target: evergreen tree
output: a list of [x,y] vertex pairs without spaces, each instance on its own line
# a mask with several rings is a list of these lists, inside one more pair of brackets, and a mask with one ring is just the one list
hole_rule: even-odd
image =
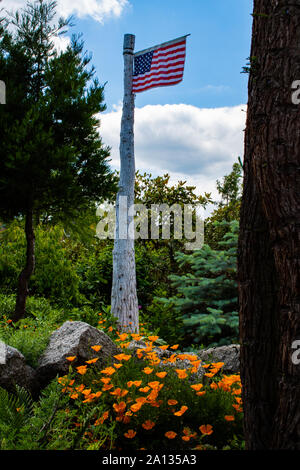
[[0,139],[1,143],[0,174],[0,216],[4,221],[19,217],[25,217],[25,230],[27,242],[27,252],[25,269],[20,273],[14,321],[24,316],[29,279],[34,270],[35,260],[35,244],[34,223],[39,221],[41,216],[58,219],[70,218],[75,219],[83,212],[114,190],[113,179],[107,161],[109,149],[104,147],[98,132],[99,121],[96,115],[105,110],[104,100],[104,87],[100,85],[95,76],[95,69],[89,66],[91,58],[83,52],[83,41],[74,36],[65,52],[58,53],[54,47],[54,39],[65,32],[71,21],[58,20],[58,25],[54,25],[56,10],[56,2],[40,0],[27,5],[26,9],[9,18],[7,22],[15,27],[4,30],[0,44],[0,66],[2,78],[7,83],[7,104],[0,107]]
[[175,310],[183,321],[185,336],[189,343],[200,343],[210,346],[229,344],[238,341],[238,307],[236,274],[238,229],[238,221],[233,221],[228,224],[224,222],[216,225],[229,225],[229,231],[224,235],[223,239],[219,244],[219,249],[215,250],[206,245],[190,254],[178,253],[176,259],[180,268],[188,272],[183,275],[171,275],[170,279],[177,290],[177,296],[167,299],[159,299],[168,305],[173,305]]

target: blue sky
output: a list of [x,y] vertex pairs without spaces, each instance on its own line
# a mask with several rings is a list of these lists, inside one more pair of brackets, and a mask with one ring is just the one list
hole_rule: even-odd
[[[105,92],[106,112],[99,116],[101,121],[99,131],[104,143],[111,147],[111,167],[119,169],[119,146],[123,91],[123,60],[122,51],[124,34],[129,33],[136,35],[136,52],[163,42],[188,34],[186,65],[184,79],[179,85],[154,89],[137,94],[135,116],[135,153],[137,170],[155,175],[170,174],[172,182],[183,180],[196,187],[198,193],[210,192],[217,199],[216,181],[231,171],[233,163],[243,154],[244,133],[246,113],[248,76],[240,73],[250,54],[251,33],[253,0],[57,0],[58,14],[63,16],[74,15],[74,26],[69,33],[82,33],[86,50],[90,52],[101,84],[107,82]],[[27,0],[2,0],[1,6],[9,9],[23,7]],[[56,44],[63,49],[68,41],[68,37]]]
[[108,111],[122,99],[122,88],[123,68],[122,47],[124,33],[136,34],[136,51],[170,40],[189,33],[184,81],[176,86],[153,89],[138,95],[136,101],[138,107],[150,104],[172,104],[183,103],[203,107],[219,107],[236,105],[247,101],[247,76],[240,73],[250,54],[251,20],[252,0],[246,0],[169,0],[132,0],[124,9],[120,17],[109,18],[102,25],[90,18],[75,19],[74,31],[82,32],[87,50],[91,51],[98,75],[102,83],[108,81],[105,94]]

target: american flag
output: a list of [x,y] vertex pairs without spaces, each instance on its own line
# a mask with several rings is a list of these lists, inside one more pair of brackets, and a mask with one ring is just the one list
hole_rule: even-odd
[[183,77],[186,52],[186,36],[176,39],[137,53],[134,56],[134,62],[133,83],[132,92],[137,93],[156,87],[174,85],[182,81]]

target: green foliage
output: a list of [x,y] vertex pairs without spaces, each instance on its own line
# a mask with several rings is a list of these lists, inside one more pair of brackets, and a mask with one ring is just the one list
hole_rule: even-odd
[[33,413],[33,402],[28,392],[24,389],[16,385],[15,393],[8,393],[7,391],[0,387],[0,450],[24,450],[25,427]]
[[179,342],[182,343],[184,339],[183,321],[181,315],[174,311],[174,305],[171,303],[165,304],[160,301],[161,298],[167,298],[168,292],[162,288],[157,288],[153,293],[154,298],[152,303],[146,308],[145,312],[142,312],[142,321],[145,321],[166,343],[171,344]]
[[179,295],[168,299],[160,299],[166,305],[173,305],[176,312],[182,316],[186,340],[211,346],[229,344],[238,340],[238,315],[237,296],[236,263],[238,231],[238,221],[229,222],[230,231],[223,237],[223,241],[219,243],[221,250],[214,250],[205,244],[202,249],[191,254],[178,253],[177,260],[181,267],[185,266],[188,273],[183,275],[172,275],[170,278]]
[[[35,272],[31,279],[30,292],[31,295],[42,296],[46,297],[57,303],[68,305],[75,305],[85,300],[79,290],[80,279],[72,262],[72,248],[74,244],[70,243],[62,227],[58,225],[56,226],[39,226],[36,230],[36,263]],[[17,285],[18,276],[25,262],[26,243],[24,234],[23,223],[16,220],[8,225],[6,230],[1,234],[0,243],[0,283],[2,291],[9,292],[15,292]]]

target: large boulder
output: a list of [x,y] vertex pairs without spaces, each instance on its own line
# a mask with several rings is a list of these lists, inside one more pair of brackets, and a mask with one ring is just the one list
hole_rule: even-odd
[[26,363],[25,357],[16,349],[0,341],[0,387],[1,387],[9,391],[13,391],[16,385],[24,388],[34,395],[36,387],[35,375],[35,371],[28,365]]
[[216,347],[203,350],[197,351],[197,355],[202,361],[206,363],[213,362],[223,362],[224,366],[222,367],[222,371],[227,374],[229,373],[234,374],[239,373],[240,367],[240,344],[232,344],[226,346]]
[[[37,371],[41,387],[48,383],[57,375],[62,375],[68,373],[70,363],[66,358],[70,356],[77,356],[72,365],[77,366],[84,364],[86,360],[97,357],[99,358],[95,366],[101,367],[113,358],[113,355],[118,354],[120,351],[115,344],[104,332],[93,327],[84,322],[76,321],[67,321],[57,330],[51,335],[49,343],[43,354],[39,359]],[[98,344],[101,348],[98,353],[90,347]]]

